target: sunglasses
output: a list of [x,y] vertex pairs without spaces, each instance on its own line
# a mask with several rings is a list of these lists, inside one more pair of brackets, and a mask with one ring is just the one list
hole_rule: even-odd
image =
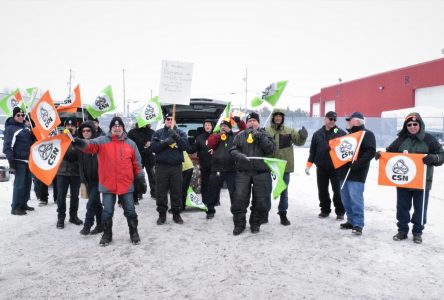
[[89,129],[86,129],[82,130],[82,133],[91,132],[91,130]]
[[419,123],[409,123],[408,122],[407,127],[412,127],[413,126],[414,127],[419,126]]
[[19,114],[16,114],[17,117],[25,117],[25,114],[17,113]]
[[327,118],[331,121],[335,121],[336,123],[337,119],[335,118]]
[[171,121],[173,119],[169,117],[168,118],[167,116],[166,121]]

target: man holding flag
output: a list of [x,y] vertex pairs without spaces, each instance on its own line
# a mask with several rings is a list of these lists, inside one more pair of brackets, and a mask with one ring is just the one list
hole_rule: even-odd
[[347,216],[347,222],[340,225],[340,229],[352,229],[352,233],[356,235],[361,235],[364,225],[364,198],[363,196],[364,188],[371,161],[375,155],[376,149],[376,140],[373,132],[365,128],[365,122],[363,114],[359,112],[355,112],[350,115],[352,116],[345,118],[349,125],[347,130],[351,133],[362,131],[364,132],[354,154],[352,162],[349,162],[340,168],[341,197]]
[[269,168],[264,162],[263,158],[272,154],[275,149],[275,144],[273,140],[264,130],[260,128],[259,116],[256,112],[252,112],[246,116],[247,129],[239,133],[234,139],[230,153],[236,162],[236,181],[237,183],[233,202],[231,206],[231,211],[233,215],[234,226],[233,235],[239,235],[245,230],[247,209],[250,203],[250,197],[252,193],[252,202],[250,218],[249,220],[251,232],[257,234],[260,230],[260,226],[267,212],[266,199],[266,194],[271,191],[270,172]]
[[25,115],[22,109],[18,107],[15,107],[12,112],[12,116],[6,120],[5,129],[3,152],[8,160],[11,173],[15,173],[11,208],[12,206],[11,214],[16,215],[25,215],[27,211],[31,211],[35,209],[28,206],[27,203],[30,195],[32,176],[28,167],[28,163],[30,151],[33,141],[31,132],[29,128],[25,126]]
[[[426,154],[423,158],[423,162],[427,167],[425,189],[414,189],[397,187],[397,211],[396,215],[397,221],[398,233],[393,236],[393,240],[398,241],[407,239],[409,228],[409,222],[413,223],[412,233],[414,242],[418,244],[422,243],[422,234],[426,220],[429,194],[432,184],[434,166],[441,166],[444,162],[444,149],[433,136],[425,132],[425,125],[421,117],[418,113],[410,113],[405,119],[402,130],[398,133],[398,137],[386,149],[387,152],[410,153],[419,153]],[[379,159],[381,155],[378,151],[374,159]],[[413,213],[410,217],[410,210],[413,203]]]

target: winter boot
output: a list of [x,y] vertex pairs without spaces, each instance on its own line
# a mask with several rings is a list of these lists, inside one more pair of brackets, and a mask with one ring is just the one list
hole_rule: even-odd
[[98,223],[93,230],[91,230],[90,234],[93,235],[103,232],[103,227],[101,223],[100,224]]
[[265,224],[269,222],[268,221],[269,212],[266,212],[262,220],[261,219],[261,224]]
[[104,230],[104,232],[101,238],[100,243],[101,246],[107,246],[112,240],[112,229],[113,223],[112,219],[110,219],[103,222],[102,223]]
[[422,238],[421,234],[413,234],[413,242],[417,244],[421,244],[422,242]]
[[89,235],[90,233],[90,226],[84,226],[80,232],[78,232],[82,235]]
[[164,211],[163,213],[159,213],[159,217],[157,221],[157,225],[161,225],[165,223],[166,221],[166,214]]
[[237,225],[236,224],[233,231],[233,235],[235,235],[235,236],[240,234],[245,230],[245,226]]
[[78,218],[77,214],[73,215],[71,215],[69,219],[69,222],[75,224],[75,225],[79,225],[83,224],[83,221],[82,220]]
[[280,216],[280,221],[282,225],[287,226],[291,225],[290,221],[287,218],[287,213],[286,211],[282,211],[278,213]]
[[173,213],[173,221],[178,224],[183,224],[184,222],[179,213]]
[[347,222],[340,224],[340,229],[346,230],[351,229],[353,229],[353,225],[351,223]]
[[64,217],[60,217],[59,215],[56,226],[58,230],[59,229],[64,229]]
[[255,234],[260,232],[260,225],[255,224],[251,224],[250,227],[251,233]]
[[137,228],[138,224],[138,219],[136,218],[130,218],[132,219],[127,219],[129,230],[130,237],[131,241],[134,245],[138,244],[140,241],[140,237],[139,237]]
[[398,232],[397,234],[393,236],[393,240],[395,241],[399,241],[407,239],[407,237],[408,237],[406,233],[402,232]]

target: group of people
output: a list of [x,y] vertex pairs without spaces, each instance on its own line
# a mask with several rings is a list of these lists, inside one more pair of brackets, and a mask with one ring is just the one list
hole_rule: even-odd
[[[66,215],[66,198],[69,187],[70,195],[69,222],[80,226],[84,222],[77,216],[80,183],[85,183],[88,195],[87,209],[84,225],[80,233],[84,235],[103,233],[99,244],[108,245],[112,240],[113,215],[116,199],[120,203],[127,218],[131,242],[135,244],[140,242],[138,231],[138,217],[135,206],[147,189],[145,170],[148,175],[151,197],[155,199],[158,213],[157,225],[165,224],[168,210],[172,213],[173,221],[178,224],[185,223],[180,214],[185,208],[186,192],[190,184],[193,168],[188,154],[197,153],[200,168],[202,200],[207,207],[206,218],[214,219],[224,181],[228,189],[234,226],[233,235],[240,235],[246,229],[246,214],[251,201],[249,224],[252,233],[259,233],[261,225],[268,222],[271,205],[272,177],[269,168],[262,158],[270,157],[282,159],[287,161],[283,178],[288,187],[294,167],[294,145],[303,146],[309,134],[303,126],[299,131],[286,125],[284,112],[277,109],[272,114],[269,125],[261,126],[259,114],[250,112],[244,121],[237,117],[224,119],[220,125],[220,130],[215,133],[213,121],[208,119],[203,122],[203,132],[191,141],[185,132],[177,127],[171,113],[164,114],[164,126],[155,132],[149,125],[126,132],[124,123],[120,117],[115,117],[111,120],[108,133],[104,134],[97,122],[85,121],[77,129],[77,121],[74,117],[65,119],[64,125],[74,138],[64,157],[54,182],[57,198],[57,228],[63,229]],[[339,225],[341,229],[350,229],[354,235],[361,235],[364,227],[364,188],[371,160],[381,157],[376,150],[376,136],[365,127],[365,119],[362,113],[356,111],[346,119],[349,133],[365,131],[356,159],[335,170],[329,154],[329,141],[348,134],[336,125],[337,117],[336,112],[330,111],[325,116],[323,126],[313,134],[305,171],[309,176],[312,165],[316,165],[316,171],[320,211],[319,218],[328,218],[333,203],[337,220],[347,220]],[[413,223],[413,241],[421,244],[429,194],[433,177],[433,167],[444,164],[444,150],[434,137],[425,132],[425,127],[420,115],[414,113],[407,116],[398,137],[385,151],[392,152],[426,153],[423,160],[427,167],[427,185],[425,190],[397,188],[397,207],[398,233],[392,238],[397,241],[406,239],[409,231],[409,222]],[[29,152],[34,140],[30,129],[20,108],[15,108],[12,117],[6,121],[4,152],[15,175],[11,214],[22,215],[34,208],[28,206],[32,176],[28,167]],[[280,194],[278,209],[281,224],[287,226],[291,224],[287,217],[288,203],[288,189]],[[46,185],[46,195],[43,189],[41,203],[45,205],[48,200]],[[333,191],[332,200],[329,193],[330,183]],[[239,131],[233,132],[233,124],[238,126]],[[409,217],[412,204],[414,208],[413,216]],[[424,212],[422,205],[423,195],[425,199]],[[170,197],[170,210],[168,204],[168,193]]]

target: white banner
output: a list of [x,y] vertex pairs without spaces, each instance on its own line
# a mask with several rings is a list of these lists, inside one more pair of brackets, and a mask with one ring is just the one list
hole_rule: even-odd
[[193,68],[193,64],[184,62],[173,61],[169,61],[163,60],[162,63],[160,83],[159,94],[159,102],[162,104],[179,104],[190,105],[191,87]]

